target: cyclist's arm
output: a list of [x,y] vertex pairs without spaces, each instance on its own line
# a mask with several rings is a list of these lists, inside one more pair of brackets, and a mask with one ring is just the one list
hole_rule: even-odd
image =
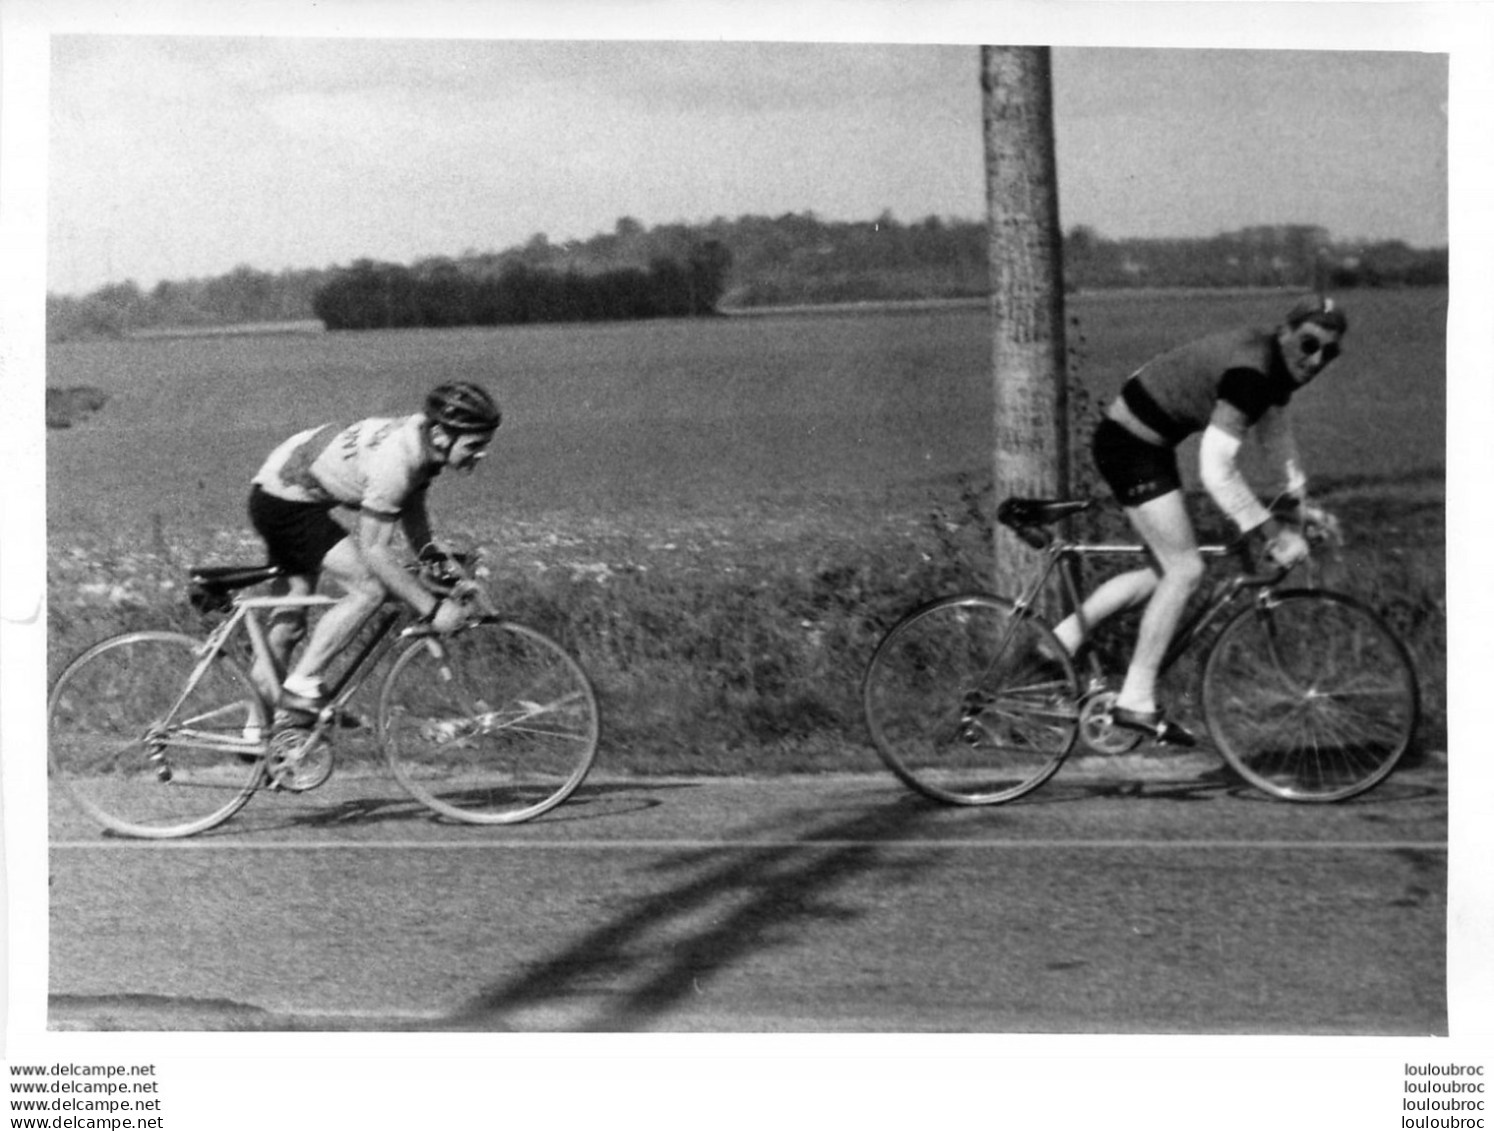
[[395,549],[395,535],[403,520],[399,517],[363,510],[358,517],[357,542],[360,553],[370,570],[391,593],[406,602],[422,616],[428,616],[438,603],[436,597],[427,591],[405,568]]
[[1220,508],[1245,533],[1262,527],[1269,538],[1276,534],[1275,521],[1249,485],[1239,467],[1238,454],[1250,424],[1245,412],[1232,403],[1220,400],[1216,405],[1200,444],[1200,476],[1205,488]]
[[434,542],[426,504],[426,489],[421,489],[410,497],[400,517],[400,524],[408,546],[418,555]]
[[1275,518],[1256,496],[1238,467],[1238,453],[1250,422],[1248,416],[1237,406],[1221,400],[1216,407],[1200,444],[1200,471],[1204,485],[1216,502],[1235,522],[1243,534],[1255,533],[1264,537],[1269,555],[1279,566],[1288,567],[1307,556],[1307,544],[1299,532]]

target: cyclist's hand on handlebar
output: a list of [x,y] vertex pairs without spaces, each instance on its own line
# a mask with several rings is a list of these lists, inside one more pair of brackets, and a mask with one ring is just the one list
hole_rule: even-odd
[[1309,557],[1309,547],[1306,538],[1294,527],[1284,527],[1266,541],[1266,550],[1269,557],[1274,563],[1284,569],[1289,568]]
[[1308,537],[1314,541],[1338,543],[1342,540],[1339,521],[1334,514],[1315,504],[1304,501],[1299,509],[1298,520]]
[[1283,495],[1273,501],[1270,508],[1273,515],[1280,521],[1288,522],[1301,529],[1311,543],[1338,543],[1342,541],[1339,521],[1335,515],[1303,496]]
[[463,627],[469,619],[469,611],[461,601],[448,599],[441,602],[429,624],[432,630],[439,634],[451,633]]

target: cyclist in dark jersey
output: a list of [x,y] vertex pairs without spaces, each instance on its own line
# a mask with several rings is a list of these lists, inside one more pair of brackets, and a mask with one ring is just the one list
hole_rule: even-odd
[[1286,567],[1306,557],[1307,544],[1296,526],[1279,521],[1259,500],[1238,468],[1238,452],[1247,434],[1254,433],[1280,471],[1282,492],[1296,501],[1301,519],[1322,515],[1306,501],[1306,483],[1285,409],[1293,393],[1310,382],[1338,355],[1348,319],[1332,299],[1313,295],[1298,302],[1276,328],[1250,328],[1214,335],[1165,353],[1138,369],[1127,381],[1094,434],[1093,452],[1097,467],[1151,553],[1154,566],[1117,576],[1098,587],[1079,612],[1058,625],[1059,640],[1072,652],[1083,643],[1083,634],[1114,613],[1145,603],[1135,650],[1112,715],[1113,723],[1165,742],[1191,746],[1193,737],[1165,714],[1155,699],[1159,668],[1188,601],[1201,582],[1205,568],[1185,504],[1175,448],[1185,439],[1200,432],[1200,475],[1207,492],[1243,532],[1259,534],[1271,559]]
[[[432,542],[425,495],[431,482],[445,468],[471,472],[484,457],[501,420],[501,411],[492,396],[478,384],[459,382],[439,386],[427,396],[423,412],[401,417],[369,418],[347,426],[326,425],[293,435],[272,452],[254,478],[249,505],[250,519],[266,544],[270,560],[286,572],[274,584],[275,593],[310,594],[322,573],[336,581],[346,594],[320,617],[292,671],[285,673],[291,652],[306,632],[304,608],[279,609],[272,615],[267,637],[272,670],[254,670],[259,688],[277,704],[276,726],[299,724],[324,706],[322,672],[374,610],[391,594],[405,601],[438,632],[450,632],[465,623],[465,611],[432,595],[408,572],[394,549],[394,533],[401,530],[411,549],[422,553]],[[352,532],[331,517],[336,506],[357,512]]]

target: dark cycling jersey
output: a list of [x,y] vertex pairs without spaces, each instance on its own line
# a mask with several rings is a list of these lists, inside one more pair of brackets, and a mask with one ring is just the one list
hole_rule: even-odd
[[1207,426],[1217,403],[1223,401],[1237,407],[1252,426],[1273,406],[1285,406],[1297,387],[1284,365],[1274,330],[1250,328],[1213,335],[1174,349],[1145,364],[1129,378],[1121,392],[1127,406],[1139,420],[1173,446]]

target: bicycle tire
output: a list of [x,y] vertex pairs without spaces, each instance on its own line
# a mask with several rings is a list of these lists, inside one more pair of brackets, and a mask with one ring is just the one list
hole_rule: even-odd
[[1072,749],[1079,731],[1078,681],[1073,664],[1049,628],[1033,616],[1018,616],[1012,602],[979,593],[937,599],[909,612],[882,638],[867,667],[862,686],[863,711],[875,748],[885,764],[907,787],[946,804],[977,806],[1005,803],[1032,791],[1052,777]]
[[1387,778],[1413,741],[1421,709],[1415,667],[1401,639],[1371,610],[1350,596],[1319,590],[1290,590],[1269,594],[1238,612],[1224,627],[1210,649],[1203,668],[1201,697],[1208,729],[1223,758],[1240,777],[1270,795],[1289,801],[1332,802],[1362,794]]
[[241,664],[222,652],[193,682],[202,641],[171,632],[135,632],[104,640],[79,655],[60,673],[48,697],[48,758],[51,779],[76,806],[107,829],[126,836],[146,838],[181,838],[213,828],[237,812],[263,782],[264,740],[269,734],[269,713]]
[[451,635],[414,642],[397,657],[380,690],[378,718],[379,734],[390,768],[403,788],[436,813],[461,822],[493,825],[526,822],[558,806],[577,790],[594,764],[600,733],[600,716],[592,683],[577,661],[559,644],[532,628],[511,622],[492,622]]

